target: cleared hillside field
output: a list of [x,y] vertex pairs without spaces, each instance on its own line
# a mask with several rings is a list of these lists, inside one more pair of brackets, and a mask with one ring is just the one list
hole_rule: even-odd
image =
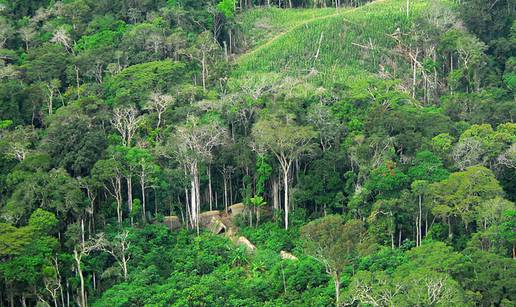
[[272,7],[274,8],[257,8],[246,11],[242,14],[238,15],[237,20],[240,29],[244,39],[242,48],[246,50],[256,47],[266,42],[277,35],[285,33],[302,24],[321,17],[332,16],[342,11],[334,8],[310,9],[283,9]]
[[[406,64],[393,50],[396,44],[391,35],[399,31],[404,32],[409,29],[412,19],[417,18],[428,4],[428,1],[422,0],[411,1],[410,15],[406,16],[406,0],[380,0],[358,8],[344,10],[329,15],[318,17],[300,24],[281,34],[277,35],[250,51],[240,56],[236,61],[237,67],[234,72],[235,76],[244,75],[251,72],[280,72],[293,76],[305,76],[309,74],[313,76],[313,80],[319,82],[339,82],[351,77],[356,77],[366,74],[379,72],[383,65],[395,77],[404,72],[403,68]],[[296,14],[295,10],[283,10],[283,15]],[[294,17],[283,16],[282,18],[289,20]],[[258,14],[261,12],[252,12],[249,14]],[[305,11],[319,11],[317,9]],[[254,31],[248,28],[249,33]],[[392,67],[397,67],[395,71]]]

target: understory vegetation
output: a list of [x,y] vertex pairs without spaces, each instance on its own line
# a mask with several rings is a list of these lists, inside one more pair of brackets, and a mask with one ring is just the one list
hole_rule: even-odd
[[0,306],[512,306],[516,305],[516,45],[515,2],[508,0],[206,0],[61,0],[0,0]]

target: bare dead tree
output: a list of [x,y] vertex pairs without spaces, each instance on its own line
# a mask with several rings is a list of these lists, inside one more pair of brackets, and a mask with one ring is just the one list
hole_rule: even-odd
[[111,122],[114,128],[118,131],[122,138],[122,142],[123,146],[131,146],[132,140],[140,122],[140,118],[138,116],[138,111],[133,107],[121,107],[115,109],[113,113],[113,117]]
[[77,272],[79,276],[80,282],[80,302],[79,300],[80,307],[87,307],[87,295],[85,287],[85,283],[84,274],[82,268],[82,257],[89,255],[92,251],[99,250],[102,246],[102,242],[95,240],[90,240],[76,246],[73,251],[73,256],[75,261]]
[[72,40],[69,35],[68,32],[64,27],[60,27],[54,31],[51,40],[50,38],[50,42],[56,43],[60,44],[64,46],[68,52],[73,53],[73,44]]
[[97,250],[106,252],[111,255],[115,259],[121,270],[123,275],[124,280],[127,280],[128,274],[128,263],[131,258],[130,250],[129,233],[128,229],[116,234],[112,241],[108,240],[103,233],[98,234],[91,242],[93,247]]
[[159,129],[161,124],[163,114],[167,109],[175,100],[173,96],[156,92],[152,92],[149,97],[149,99],[145,108],[151,111],[156,112],[158,117],[158,121],[156,125],[156,129]]
[[37,33],[33,26],[28,25],[28,26],[21,27],[18,31],[19,34],[21,38],[25,44],[25,51],[28,52],[29,50],[30,42],[33,40]]

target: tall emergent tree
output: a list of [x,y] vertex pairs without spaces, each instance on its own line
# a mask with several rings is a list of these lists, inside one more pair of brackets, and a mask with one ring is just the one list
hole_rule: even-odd
[[288,114],[282,118],[265,118],[261,120],[254,125],[252,134],[258,148],[266,149],[274,154],[281,166],[283,176],[284,196],[284,212],[285,216],[284,221],[285,225],[285,229],[288,229],[289,221],[289,172],[294,161],[299,158],[302,154],[307,152],[311,149],[312,141],[316,136],[316,132],[310,127],[297,125],[292,115]]
[[344,224],[341,216],[335,215],[330,215],[311,222],[301,228],[301,235],[303,239],[304,249],[307,254],[313,257],[324,265],[327,273],[334,279],[335,289],[335,298],[336,306],[339,306],[340,286],[340,282],[341,274],[345,267],[351,264],[357,252],[359,245],[364,237],[365,231],[364,223],[359,220],[351,220]]
[[175,151],[175,155],[189,173],[191,190],[190,193],[190,218],[191,226],[195,228],[199,231],[200,197],[200,178],[199,164],[212,158],[212,152],[215,147],[221,145],[226,141],[228,132],[226,128],[217,120],[208,120],[208,122],[204,122],[200,119],[196,117],[190,116],[185,124],[177,128],[172,140]]

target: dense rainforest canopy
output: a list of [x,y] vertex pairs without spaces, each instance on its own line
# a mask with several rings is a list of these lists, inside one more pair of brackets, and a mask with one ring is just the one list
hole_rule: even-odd
[[0,0],[0,306],[512,306],[516,305],[516,6],[512,0],[51,0]]

